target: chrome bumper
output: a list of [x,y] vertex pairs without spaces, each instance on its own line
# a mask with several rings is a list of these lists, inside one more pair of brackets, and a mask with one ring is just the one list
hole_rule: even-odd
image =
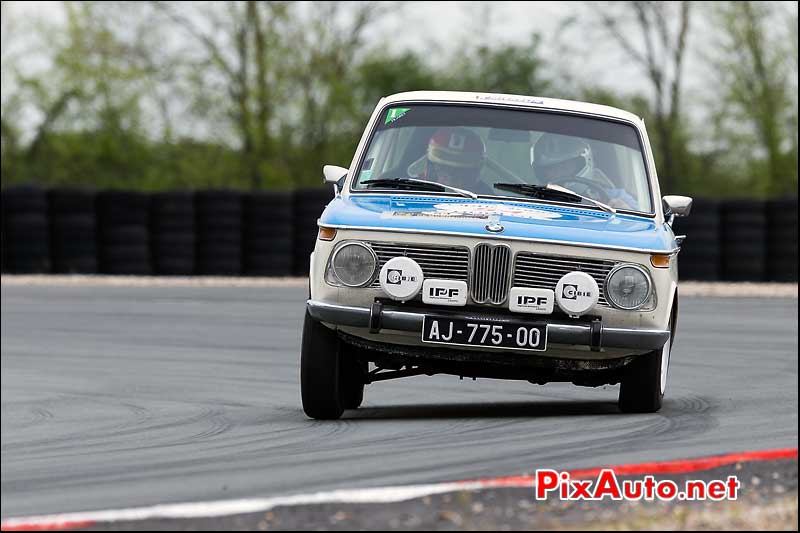
[[[670,332],[666,330],[617,328],[604,326],[601,322],[583,323],[574,323],[556,320],[539,315],[534,321],[548,324],[548,343],[558,344],[590,346],[594,351],[604,347],[651,350],[660,349],[669,338]],[[371,332],[376,333],[383,329],[422,333],[424,313],[387,309],[378,304],[371,307],[348,306],[308,300],[307,307],[310,316],[322,322],[343,326],[369,328]],[[531,316],[514,315],[513,320],[524,320]],[[431,314],[437,313],[433,309]]]

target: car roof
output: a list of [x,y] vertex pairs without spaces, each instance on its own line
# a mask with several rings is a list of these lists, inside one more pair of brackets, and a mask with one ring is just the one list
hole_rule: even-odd
[[642,119],[631,113],[614,107],[577,101],[522,95],[491,93],[447,91],[413,91],[394,94],[386,97],[382,100],[383,104],[408,101],[443,102],[454,102],[472,105],[489,104],[501,104],[529,108],[558,110],[579,112],[626,120],[638,124],[643,123]]

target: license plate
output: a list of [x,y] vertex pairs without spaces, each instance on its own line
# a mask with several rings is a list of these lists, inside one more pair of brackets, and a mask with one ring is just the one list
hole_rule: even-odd
[[504,349],[542,351],[546,350],[547,338],[547,324],[541,324],[509,321],[497,322],[489,320],[452,318],[432,315],[425,315],[423,322],[422,341],[428,343],[434,343],[458,346],[474,346]]

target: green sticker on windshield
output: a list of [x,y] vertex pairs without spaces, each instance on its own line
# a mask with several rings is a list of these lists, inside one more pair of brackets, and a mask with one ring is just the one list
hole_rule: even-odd
[[389,124],[389,123],[394,121],[401,117],[408,112],[411,108],[393,108],[388,110],[387,115],[385,120],[385,124]]

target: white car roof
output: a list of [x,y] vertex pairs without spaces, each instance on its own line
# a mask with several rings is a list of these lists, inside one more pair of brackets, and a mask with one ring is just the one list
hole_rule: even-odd
[[642,119],[631,113],[614,107],[575,101],[533,96],[491,93],[443,91],[415,91],[394,94],[384,98],[381,103],[386,104],[407,101],[454,102],[477,105],[484,103],[504,104],[528,108],[549,109],[579,112],[626,120],[638,124],[643,124]]

